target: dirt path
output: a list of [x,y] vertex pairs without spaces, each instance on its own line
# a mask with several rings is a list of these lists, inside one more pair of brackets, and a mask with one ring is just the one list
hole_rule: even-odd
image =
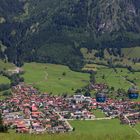
[[131,86],[135,86],[135,84],[128,80],[126,77],[122,76],[121,76],[123,79],[124,80],[131,84]]
[[48,74],[45,70],[45,81],[49,80],[48,79]]

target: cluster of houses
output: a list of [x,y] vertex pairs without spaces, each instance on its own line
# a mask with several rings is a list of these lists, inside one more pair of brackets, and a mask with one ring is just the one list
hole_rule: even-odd
[[92,110],[96,109],[100,109],[105,114],[107,118],[114,118],[116,117],[120,119],[122,124],[134,124],[140,121],[140,102],[133,102],[130,100],[120,100],[108,99],[104,102],[100,102],[95,98],[90,97],[86,97],[80,94],[65,97],[61,96],[52,96],[48,94],[40,94],[37,89],[36,89],[31,86],[22,83],[12,88],[12,96],[0,101],[0,112],[3,116],[3,120],[5,125],[12,129],[15,129],[17,133],[33,133],[37,134],[49,132],[47,133],[56,133],[73,131],[73,127],[69,124],[68,120],[95,120],[96,118]]
[[104,112],[107,117],[118,118],[120,119],[122,125],[123,124],[129,124],[129,125],[133,124],[133,125],[139,122],[140,122],[140,102],[134,102],[129,99],[125,100],[117,100],[109,99],[104,103],[98,103],[98,108],[99,108]]
[[24,84],[21,84],[14,87],[13,86],[12,92],[12,96],[4,100],[0,101],[0,112],[3,116],[3,120],[4,124],[11,128],[16,130],[16,132],[21,133],[34,133],[38,134],[47,132],[50,133],[55,133],[71,131],[73,129],[67,121],[68,120],[63,120],[59,114],[55,109],[56,108],[52,105],[58,102],[59,104],[59,98],[51,97],[44,95],[40,95],[37,90],[32,87],[33,86],[28,86]]

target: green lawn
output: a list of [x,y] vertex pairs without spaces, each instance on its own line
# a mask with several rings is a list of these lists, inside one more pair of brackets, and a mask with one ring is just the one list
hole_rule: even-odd
[[135,128],[139,131],[140,131],[140,123],[136,125]]
[[[77,89],[87,85],[89,81],[89,77],[90,75],[88,74],[77,72],[72,71],[66,66],[51,64],[30,63],[26,63],[23,68],[25,71],[24,78],[26,83],[32,84],[43,92],[48,92],[48,93],[52,92],[54,94],[70,93],[71,94],[75,92],[73,91]],[[65,73],[65,76],[62,74]]]
[[101,110],[97,109],[98,110],[94,110],[92,111],[96,118],[101,118],[105,117],[105,115]]

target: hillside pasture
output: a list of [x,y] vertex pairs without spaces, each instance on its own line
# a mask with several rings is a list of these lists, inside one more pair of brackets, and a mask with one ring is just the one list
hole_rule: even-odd
[[7,77],[3,76],[0,75],[0,84],[10,84],[10,81]]
[[44,92],[56,94],[61,94],[65,93],[72,94],[77,89],[85,86],[89,83],[89,79],[90,75],[85,73],[75,72],[71,70],[66,66],[61,65],[49,64],[31,63],[26,63],[23,68],[25,72],[24,77],[26,83],[31,84],[37,88],[42,92]]
[[96,82],[99,83],[105,83],[109,85],[110,87],[114,87],[115,89],[122,88],[127,90],[128,88],[133,86],[133,83],[129,81],[133,81],[139,88],[140,86],[140,72],[135,72],[133,73],[129,71],[125,68],[115,68],[115,69],[107,67],[101,67],[99,68],[98,68],[96,76]]
[[123,57],[136,58],[140,58],[140,45],[139,47],[127,48],[122,48],[122,54],[125,56]]

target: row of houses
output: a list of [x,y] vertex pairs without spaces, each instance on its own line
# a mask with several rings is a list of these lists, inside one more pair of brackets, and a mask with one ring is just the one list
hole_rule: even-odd
[[[0,112],[2,113],[4,122],[5,125],[10,126],[8,127],[14,129],[19,133],[41,133],[50,132],[48,133],[62,132],[71,131],[72,130],[69,124],[64,120],[60,119],[59,113],[58,115],[53,108],[51,101],[50,99],[50,102],[47,95],[44,99],[41,94],[40,96],[38,91],[31,86],[23,84],[21,84],[12,88],[12,96],[4,100],[0,101]],[[53,96],[52,101],[55,99]],[[48,103],[47,101],[49,101],[49,105]]]
[[104,103],[98,103],[98,108],[99,108],[104,112],[107,117],[118,118],[120,119],[122,125],[123,124],[132,124],[136,123],[135,124],[139,122],[140,120],[140,102],[134,102],[128,99],[126,100],[115,100],[109,99]]

